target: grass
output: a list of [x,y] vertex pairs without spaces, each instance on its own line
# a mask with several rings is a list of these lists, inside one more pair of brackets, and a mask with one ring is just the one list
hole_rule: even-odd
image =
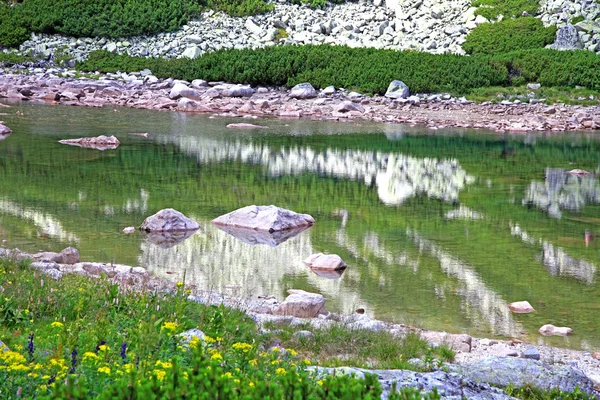
[[497,86],[473,89],[466,97],[470,100],[477,102],[483,102],[487,101],[496,102],[500,102],[506,100],[512,101],[519,100],[526,103],[533,99],[542,100],[546,104],[553,104],[560,103],[576,105],[592,106],[599,104],[598,92],[584,88],[554,87],[540,87],[540,89],[528,89],[526,85],[513,87],[499,87]]
[[[334,367],[349,366],[363,368],[424,370],[407,361],[414,358],[421,358],[426,366],[425,370],[430,370],[454,359],[454,353],[450,348],[443,346],[433,348],[416,334],[411,333],[401,339],[386,331],[375,332],[349,329],[342,325],[334,325],[325,329],[311,329],[310,325],[289,327],[291,326],[272,323],[266,326],[273,330],[271,341],[285,347],[292,347],[299,353],[302,358],[309,358],[317,361],[320,366]],[[314,333],[314,338],[293,338],[293,334],[300,330],[309,330]]]

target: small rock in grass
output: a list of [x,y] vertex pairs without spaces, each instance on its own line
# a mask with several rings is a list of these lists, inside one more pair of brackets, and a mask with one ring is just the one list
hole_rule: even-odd
[[314,340],[314,335],[312,332],[305,330],[295,332],[292,336],[292,339],[298,341],[303,341]]
[[540,354],[536,347],[531,346],[524,349],[521,355],[522,358],[532,359],[536,360],[540,360]]
[[123,229],[123,233],[127,234],[131,234],[135,232],[135,227],[127,227]]

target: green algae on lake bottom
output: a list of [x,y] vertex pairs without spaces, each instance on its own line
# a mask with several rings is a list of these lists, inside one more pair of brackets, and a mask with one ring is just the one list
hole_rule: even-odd
[[[7,245],[29,251],[62,249],[69,244],[79,249],[83,260],[107,261],[147,267],[152,273],[174,280],[185,278],[199,288],[243,296],[270,294],[283,299],[287,289],[298,288],[325,294],[329,310],[350,313],[361,306],[374,318],[481,336],[517,337],[540,343],[587,349],[600,348],[598,267],[600,263],[600,186],[596,175],[575,176],[566,172],[574,168],[597,172],[600,164],[600,136],[593,134],[534,134],[507,136],[461,130],[431,131],[396,125],[264,120],[269,129],[253,132],[225,129],[230,120],[188,114],[131,110],[85,109],[12,103],[10,115],[3,117],[14,133],[0,144],[0,237]],[[210,219],[248,204],[272,204],[313,215],[318,223],[312,228],[276,246],[247,243],[211,225]],[[146,216],[171,206],[198,221],[202,229],[172,248],[155,244],[138,234],[122,235],[125,226],[139,226]],[[314,274],[301,261],[314,252],[338,253],[349,266],[339,280]],[[99,151],[60,145],[58,139],[115,134],[122,143],[116,150]],[[536,331],[545,323],[573,327],[575,334],[567,338],[542,338]],[[511,314],[508,303],[527,299],[537,311],[526,315]],[[149,138],[131,136],[130,132],[150,132]]]

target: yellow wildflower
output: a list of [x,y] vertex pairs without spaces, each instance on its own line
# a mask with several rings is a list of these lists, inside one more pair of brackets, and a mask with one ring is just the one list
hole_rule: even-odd
[[221,362],[223,359],[222,355],[217,351],[212,354],[211,359],[212,360],[216,361]]
[[302,363],[305,365],[311,365],[311,361],[309,359],[305,359],[301,361],[303,362]]
[[40,385],[39,388],[40,390],[45,391],[47,390],[47,385]]
[[289,354],[293,357],[297,356],[298,354],[295,350],[291,349],[286,349]]
[[155,364],[156,367],[163,369],[167,369],[172,368],[172,363],[168,362],[164,362],[160,360],[157,360]]
[[234,383],[239,384],[240,384],[241,381],[238,379],[234,379]]
[[62,323],[58,321],[54,321],[56,322],[52,322],[51,325],[52,328],[62,328],[64,326],[63,323]]
[[12,365],[8,367],[8,371],[13,372],[26,372],[30,370],[30,367],[27,366],[22,364],[18,364],[16,365]]
[[123,369],[126,373],[130,373],[134,369],[134,365],[130,363],[128,363],[123,365]]
[[272,360],[271,363],[271,365],[278,365],[280,362],[280,360]]
[[318,380],[317,383],[318,385],[322,386],[323,384],[323,380]]
[[204,339],[205,342],[211,344],[216,342],[217,341],[213,338],[209,336],[205,336]]
[[255,383],[253,382],[249,382],[249,387],[255,387]]
[[283,368],[277,368],[276,370],[276,374],[279,375],[286,375],[287,373],[287,371]]
[[99,351],[104,352],[109,351],[110,349],[110,347],[106,345],[101,345],[98,347]]
[[176,281],[176,286],[179,288],[184,286],[184,283],[179,281],[177,283]]
[[234,350],[238,350],[243,352],[246,353],[250,351],[248,350],[251,350],[253,346],[250,344],[242,342],[237,342],[232,345],[232,347]]
[[232,374],[231,372],[227,372],[222,375],[222,376],[229,379],[232,378]]
[[111,374],[111,369],[108,367],[105,366],[98,368],[98,372],[103,373],[109,375]]
[[163,370],[154,370],[153,372],[155,376],[156,376],[159,381],[163,381],[166,375],[166,372]]
[[164,322],[161,328],[161,330],[165,330],[166,332],[170,334],[175,332],[177,330],[178,324],[174,322]]
[[9,365],[19,364],[23,364],[27,361],[26,360],[24,356],[17,352],[11,351],[7,351],[3,352],[0,352],[0,360]]
[[253,366],[256,366],[258,363],[259,362],[255,359],[253,359],[249,361],[249,364]]
[[200,342],[200,338],[196,336],[192,338],[189,344],[190,347],[194,349],[196,349],[198,346]]
[[99,358],[100,357],[96,354],[92,352],[85,352],[83,356],[83,360],[84,362],[89,361],[94,362],[98,360]]

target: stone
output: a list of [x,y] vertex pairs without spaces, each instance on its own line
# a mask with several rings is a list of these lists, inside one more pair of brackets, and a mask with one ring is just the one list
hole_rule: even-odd
[[195,231],[200,227],[197,223],[176,210],[169,208],[161,210],[155,214],[146,218],[139,228],[140,230],[148,232],[182,231]]
[[424,373],[406,370],[371,370],[347,367],[329,368],[317,367],[306,368],[320,378],[326,375],[353,375],[359,378],[364,379],[366,373],[376,375],[382,389],[382,399],[387,399],[394,385],[397,389],[410,387],[419,389],[425,392],[432,392],[435,388],[446,399],[465,399],[514,400],[514,398],[507,395],[500,389],[455,374],[442,371],[428,372]]
[[515,348],[508,346],[504,344],[499,344],[501,345],[494,346],[492,349],[492,353],[495,355],[502,357],[518,357],[519,353]]
[[131,234],[135,232],[135,227],[127,227],[123,229],[123,233],[127,234]]
[[64,144],[80,147],[96,149],[102,151],[110,149],[116,149],[120,143],[118,139],[114,136],[106,136],[102,135],[97,137],[72,139],[60,140],[59,139],[59,143]]
[[562,391],[572,392],[577,387],[587,393],[593,393],[594,383],[581,372],[567,365],[555,364],[545,364],[536,360],[521,358],[492,356],[473,363],[458,365],[449,365],[449,370],[477,382],[484,383],[500,387],[505,387],[509,385],[516,387],[532,386],[543,390],[558,389]]
[[509,303],[509,308],[512,312],[517,313],[530,313],[535,311],[533,307],[531,306],[529,302],[525,301],[520,301],[518,302],[514,302],[510,304]]
[[4,135],[7,136],[11,134],[12,132],[12,130],[6,126],[2,124],[0,124],[0,135]]
[[194,88],[198,89],[208,87],[208,84],[206,80],[200,79],[196,79],[191,82],[191,86]]
[[241,208],[212,220],[215,225],[224,225],[272,232],[314,225],[315,222],[313,217],[307,214],[299,214],[290,210],[277,207],[273,205],[267,206],[260,206],[253,205]]
[[293,98],[300,99],[306,99],[313,98],[317,97],[317,93],[313,86],[310,83],[306,82],[305,83],[301,83],[293,87],[290,92],[289,96]]
[[405,99],[409,97],[409,90],[408,86],[401,81],[395,80],[390,83],[384,97],[395,99]]
[[387,329],[387,324],[381,321],[372,319],[366,314],[353,314],[347,318],[344,322],[346,323],[345,326],[346,329],[355,330],[359,330],[378,331],[382,331]]
[[551,324],[547,324],[543,326],[539,329],[539,333],[545,336],[567,336],[571,335],[573,332],[572,328],[566,327],[557,327]]
[[446,344],[454,350],[460,352],[467,353],[471,351],[472,341],[472,336],[465,334],[451,334],[444,332],[424,331],[419,334],[423,339],[435,345]]
[[171,89],[169,96],[170,99],[176,100],[182,97],[189,98],[194,100],[198,100],[201,98],[201,94],[193,88],[189,88],[186,84],[180,83],[175,83]]
[[59,263],[66,264],[75,264],[80,262],[80,256],[78,250],[72,247],[68,247],[64,249],[63,249],[59,254],[61,258],[61,262]]
[[338,105],[337,111],[342,113],[347,112],[353,111],[363,113],[365,112],[365,108],[361,105],[353,102],[351,101],[344,101]]
[[521,357],[524,358],[536,360],[540,360],[540,354],[536,347],[531,346],[524,349],[521,354]]
[[222,91],[221,95],[224,97],[251,97],[254,93],[254,89],[248,86],[236,85],[229,87]]
[[264,244],[271,247],[275,247],[284,242],[296,236],[306,230],[310,228],[310,226],[304,226],[302,227],[271,232],[263,230],[258,230],[229,226],[223,226],[217,225],[217,228],[238,239],[252,246],[260,244]]
[[186,97],[182,97],[178,100],[177,105],[177,109],[183,111],[191,111],[196,109],[198,105],[198,103]]
[[321,93],[324,95],[332,95],[336,93],[336,90],[334,86],[329,86],[325,88],[324,88]]
[[305,264],[314,269],[326,270],[331,271],[336,271],[346,269],[347,265],[342,261],[341,257],[335,254],[328,254],[318,253],[312,255],[303,261]]
[[576,28],[572,24],[568,24],[558,30],[556,34],[556,39],[554,43],[549,47],[556,50],[573,50],[582,49],[583,45],[580,40],[578,32]]
[[533,90],[537,90],[541,88],[541,84],[537,83],[528,83],[527,86],[528,89]]
[[204,340],[206,336],[203,331],[200,330],[200,329],[194,328],[181,333],[177,335],[176,336],[180,338],[183,345],[189,345],[192,340],[198,340],[202,341]]
[[313,333],[309,331],[305,330],[295,332],[292,336],[292,340],[300,342],[305,341],[313,341],[315,338]]
[[197,231],[193,230],[186,230],[184,231],[181,230],[177,231],[170,231],[148,232],[142,232],[148,242],[159,247],[166,249],[173,247],[179,244],[193,235]]
[[273,309],[273,315],[290,316],[294,316],[300,318],[314,318],[321,314],[327,314],[325,307],[325,298],[320,294],[312,293],[296,289],[288,289],[289,296],[280,304]]
[[259,25],[257,25],[253,18],[248,18],[245,22],[245,27],[253,34],[257,36],[263,35],[262,34],[263,30]]
[[6,352],[10,351],[10,350],[0,339],[0,351],[2,352]]
[[182,56],[191,59],[195,59],[201,55],[202,51],[199,47],[194,45],[187,48],[183,51]]
[[242,129],[264,129],[269,127],[264,126],[247,123],[233,123],[227,125],[227,128]]

